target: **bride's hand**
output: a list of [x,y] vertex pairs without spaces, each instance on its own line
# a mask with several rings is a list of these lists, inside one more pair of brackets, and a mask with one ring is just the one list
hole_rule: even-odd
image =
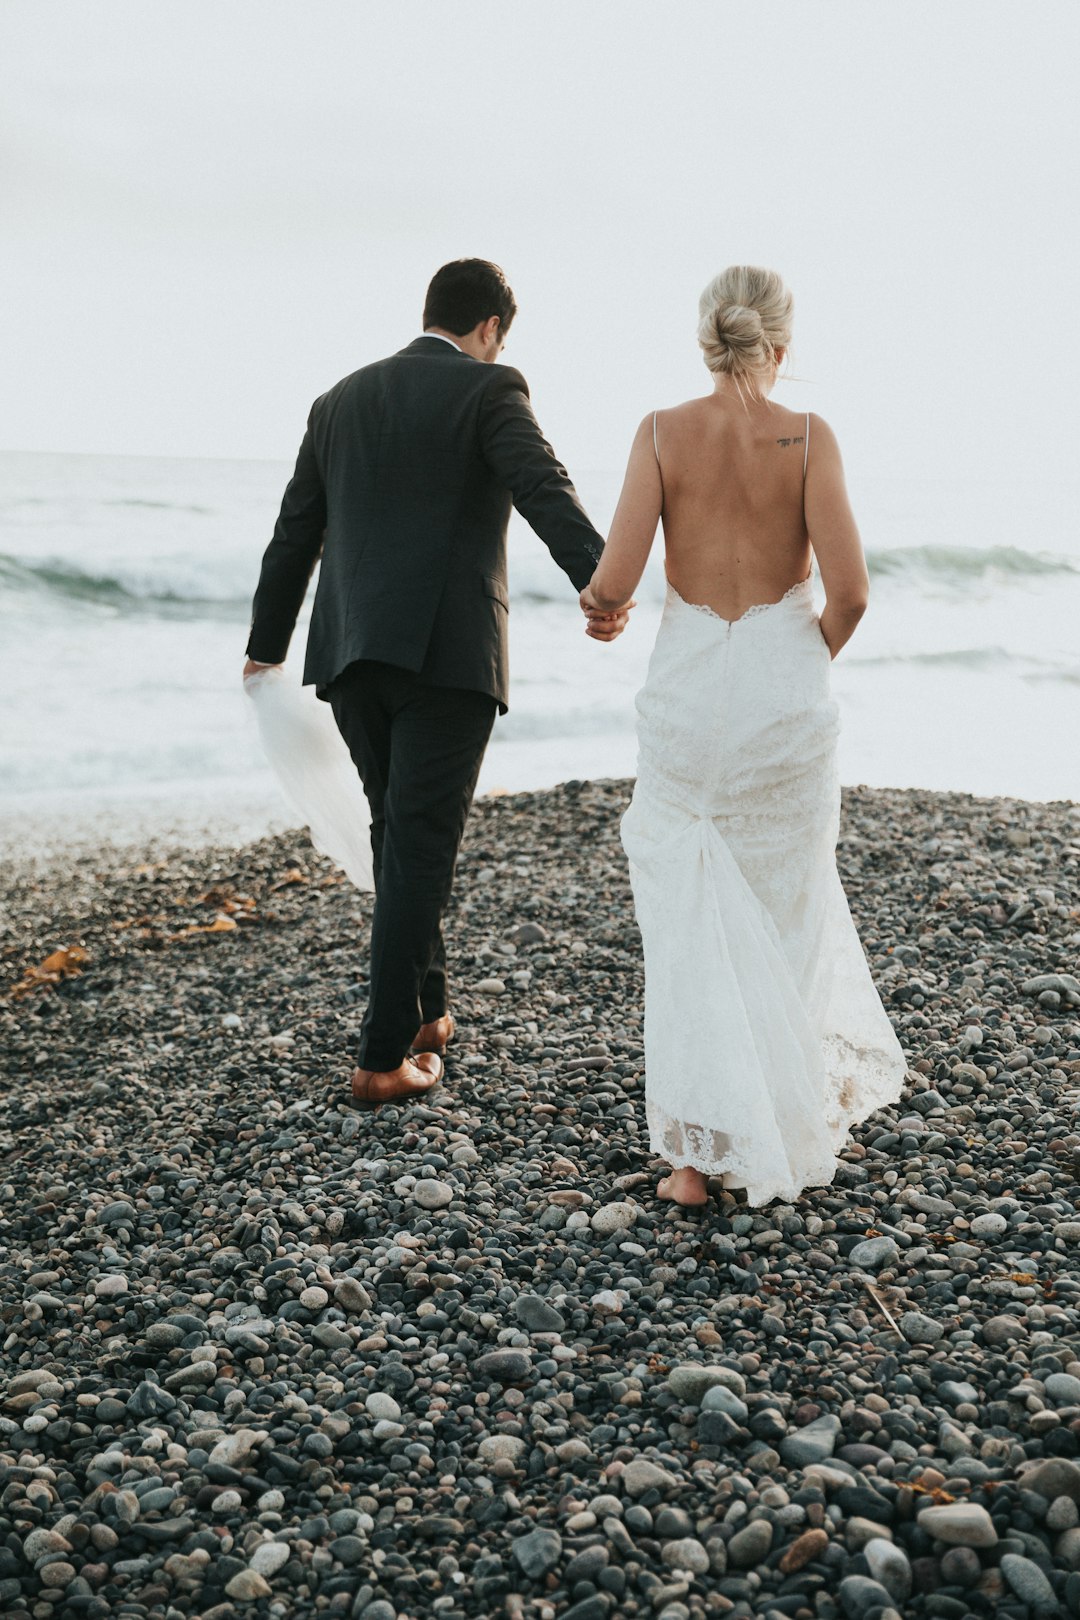
[[586,624],[586,634],[593,639],[609,642],[617,638],[627,626],[629,619],[628,608],[615,613],[590,615]]
[[609,642],[617,638],[627,626],[630,611],[637,605],[634,599],[615,610],[602,609],[597,606],[588,586],[580,593],[579,603],[586,616],[586,634],[593,639]]

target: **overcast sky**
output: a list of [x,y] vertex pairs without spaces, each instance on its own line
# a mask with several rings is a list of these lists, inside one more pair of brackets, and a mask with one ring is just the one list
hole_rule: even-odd
[[572,469],[621,467],[635,425],[644,413],[709,386],[694,337],[698,291],[727,262],[764,262],[783,272],[796,296],[795,383],[781,397],[827,416],[861,472],[980,477],[986,470],[1061,479],[1075,458],[1078,361],[1076,109],[1080,10],[1073,0],[905,0],[900,4],[638,0],[377,0],[211,0],[0,0],[3,263],[0,306],[0,448],[292,458],[312,399],[349,370],[402,346],[416,333],[429,274],[448,258],[477,253],[504,265],[521,306],[505,357],[528,375],[541,422]]

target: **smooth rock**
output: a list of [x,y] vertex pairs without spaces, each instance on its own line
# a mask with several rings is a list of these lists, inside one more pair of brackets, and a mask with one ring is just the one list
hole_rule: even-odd
[[263,1436],[252,1429],[243,1428],[224,1436],[213,1447],[209,1454],[209,1462],[213,1465],[222,1465],[236,1469],[247,1457],[253,1448],[262,1441]]
[[647,1459],[637,1458],[626,1464],[621,1473],[620,1478],[624,1492],[631,1497],[637,1497],[654,1488],[664,1490],[672,1488],[678,1484],[677,1477],[664,1468],[653,1463]]
[[560,1312],[541,1298],[531,1294],[519,1295],[515,1302],[514,1313],[516,1318],[528,1332],[561,1332],[566,1324]]
[[825,1529],[816,1527],[803,1532],[785,1551],[778,1564],[782,1574],[795,1573],[809,1563],[819,1558],[829,1543],[829,1535]]
[[635,1222],[639,1207],[633,1203],[616,1201],[602,1205],[596,1209],[591,1218],[592,1229],[602,1236],[610,1235],[618,1231],[629,1229]]
[[937,1343],[943,1337],[944,1329],[940,1323],[920,1312],[909,1311],[902,1314],[899,1320],[900,1331],[905,1339],[911,1344],[928,1345]]
[[489,1352],[479,1357],[475,1364],[475,1369],[480,1378],[508,1384],[520,1382],[528,1378],[532,1370],[532,1358],[526,1351],[510,1349],[501,1349]]
[[496,1434],[486,1436],[480,1442],[476,1452],[483,1462],[492,1462],[504,1460],[517,1463],[527,1449],[525,1440],[508,1434]]
[[692,1537],[685,1537],[666,1542],[661,1549],[662,1562],[671,1568],[687,1571],[694,1575],[702,1575],[710,1569],[710,1555],[700,1541]]
[[249,1558],[249,1567],[264,1578],[268,1578],[278,1571],[290,1559],[291,1551],[287,1543],[275,1541],[270,1541],[259,1544]]
[[539,1580],[558,1565],[562,1550],[562,1541],[558,1531],[546,1528],[538,1528],[522,1536],[515,1538],[511,1544],[511,1555],[521,1570],[529,1579]]
[[875,1580],[859,1575],[850,1575],[841,1580],[838,1595],[843,1613],[851,1620],[861,1620],[870,1610],[879,1610],[890,1605],[890,1592]]
[[706,1389],[700,1399],[701,1412],[721,1412],[741,1425],[745,1424],[749,1414],[747,1404],[725,1384],[716,1383]]
[[899,1245],[889,1237],[879,1236],[867,1239],[855,1245],[850,1252],[848,1257],[850,1264],[858,1268],[875,1271],[885,1266],[892,1266],[898,1262],[900,1255]]
[[1080,1378],[1063,1372],[1050,1373],[1044,1380],[1045,1393],[1055,1405],[1080,1405]]
[[911,1594],[912,1584],[912,1570],[908,1557],[900,1547],[883,1538],[877,1537],[866,1542],[862,1549],[862,1555],[866,1558],[871,1577],[887,1590],[891,1597],[901,1604],[906,1603]]
[[1067,1496],[1080,1505],[1080,1466],[1066,1458],[1053,1457],[1036,1462],[1018,1475],[1018,1482],[1023,1489],[1031,1491],[1043,1497],[1049,1502],[1060,1496]]
[[1037,1614],[1052,1614],[1060,1612],[1054,1589],[1044,1572],[1031,1560],[1026,1557],[1012,1553],[1006,1553],[1001,1556],[1000,1565],[1003,1576],[1014,1594]]
[[694,1363],[684,1363],[673,1368],[667,1375],[667,1387],[676,1398],[687,1405],[696,1405],[702,1402],[706,1391],[716,1387],[723,1387],[740,1399],[745,1393],[745,1380],[738,1372],[723,1366]]
[[412,1199],[423,1208],[433,1211],[447,1207],[452,1201],[454,1196],[454,1187],[448,1184],[434,1179],[425,1179],[417,1182],[412,1191]]
[[237,1601],[250,1602],[272,1596],[272,1589],[262,1574],[251,1568],[247,1568],[237,1573],[226,1583],[225,1590],[227,1595]]
[[736,1532],[727,1546],[728,1566],[738,1569],[746,1569],[755,1567],[766,1558],[771,1548],[774,1534],[773,1526],[767,1519],[759,1519],[751,1522]]
[[377,1420],[385,1420],[396,1423],[401,1417],[401,1408],[398,1402],[389,1394],[383,1391],[373,1391],[365,1397],[365,1408],[370,1415]]
[[832,1414],[826,1414],[780,1441],[778,1450],[783,1461],[794,1467],[804,1467],[809,1464],[822,1462],[832,1454],[840,1428],[840,1419]]
[[973,1503],[956,1502],[928,1507],[918,1514],[917,1524],[931,1536],[950,1545],[960,1545],[977,1548],[985,1548],[995,1546],[999,1538],[987,1509]]

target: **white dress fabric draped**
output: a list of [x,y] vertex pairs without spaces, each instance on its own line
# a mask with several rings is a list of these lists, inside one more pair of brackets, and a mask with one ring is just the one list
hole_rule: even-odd
[[298,685],[280,666],[269,666],[243,678],[247,714],[254,717],[263,751],[290,807],[308,829],[313,846],[337,865],[362,892],[374,890],[373,860],[370,842],[370,811],[359,775],[336,723],[330,704],[315,697],[314,687]]
[[755,1207],[831,1183],[850,1126],[901,1095],[907,1063],[871,978],[835,864],[841,792],[836,763],[838,712],[830,693],[830,659],[807,578],[776,603],[754,606],[735,622],[681,598],[670,585],[645,685],[637,696],[638,775],[621,827],[644,949],[646,1112],[652,1150],[676,1167],[692,1166],[739,1189]]

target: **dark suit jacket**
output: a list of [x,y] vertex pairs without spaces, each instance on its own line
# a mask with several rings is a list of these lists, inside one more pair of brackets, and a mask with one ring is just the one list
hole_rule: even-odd
[[512,502],[580,591],[592,576],[603,545],[531,410],[526,380],[514,368],[479,362],[437,337],[420,337],[398,353],[351,374],[315,401],[272,539],[264,553],[246,652],[258,662],[283,662],[315,563],[322,559],[308,637],[303,679],[325,700],[329,684],[351,661],[370,658],[422,673],[430,682],[488,692],[505,713],[508,693],[506,536]]

